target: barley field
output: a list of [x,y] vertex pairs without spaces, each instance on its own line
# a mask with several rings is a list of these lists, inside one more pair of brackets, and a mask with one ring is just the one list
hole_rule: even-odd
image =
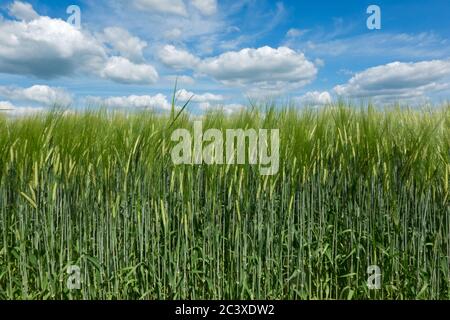
[[[265,106],[228,115],[218,112],[207,113],[203,118],[204,128],[264,128],[280,130],[280,167],[277,175],[261,176],[256,165],[173,165],[170,155],[170,134],[176,128],[192,128],[193,117],[184,112],[177,116],[148,113],[123,114],[100,111],[73,114],[58,112],[15,118],[0,117],[0,299],[450,299],[450,106],[428,109],[389,108],[382,111],[373,106],[353,107],[338,103],[319,109]],[[367,267],[377,265],[382,273],[380,290],[369,290]],[[67,288],[68,267],[79,266],[81,278],[80,290]]]

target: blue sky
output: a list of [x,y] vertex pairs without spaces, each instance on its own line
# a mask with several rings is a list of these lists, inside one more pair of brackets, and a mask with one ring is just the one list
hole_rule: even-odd
[[[196,113],[219,107],[231,112],[244,107],[248,98],[261,99],[272,98],[289,99],[300,104],[322,105],[341,97],[348,99],[369,99],[381,104],[397,102],[412,104],[439,103],[448,100],[450,88],[450,2],[446,0],[423,1],[419,0],[378,1],[348,0],[344,1],[184,0],[34,1],[1,1],[0,10],[0,109],[26,113],[47,108],[57,101],[76,108],[97,105],[126,109],[150,108],[160,110],[168,110],[175,80],[178,76],[178,99],[180,103],[192,96],[191,112]],[[367,7],[377,5],[381,12],[381,30],[369,30]],[[67,21],[66,8],[76,4],[81,10],[80,29]]]

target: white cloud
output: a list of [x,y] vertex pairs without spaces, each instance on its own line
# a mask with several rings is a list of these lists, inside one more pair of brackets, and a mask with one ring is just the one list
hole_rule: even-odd
[[91,36],[82,32],[64,21],[47,17],[40,17],[29,22],[21,21],[0,21],[0,72],[16,74],[33,75],[42,78],[50,78],[63,75],[69,75],[78,70],[97,70],[104,60],[106,55],[103,47]]
[[170,40],[179,39],[182,35],[183,34],[181,29],[179,28],[174,28],[170,30],[165,32],[164,34],[165,38],[169,39]]
[[215,0],[192,0],[192,5],[198,9],[203,15],[214,15],[217,11],[217,1]]
[[227,85],[240,86],[248,86],[265,91],[282,91],[286,89],[297,88],[306,85],[316,78],[317,70],[316,66],[305,57],[303,53],[294,51],[286,47],[281,47],[276,49],[266,46],[256,49],[247,48],[240,51],[232,51],[221,54],[220,56],[206,59],[201,62],[198,67],[198,71],[210,76]]
[[213,104],[209,102],[203,102],[199,104],[199,109],[204,112],[209,111],[217,111],[219,110],[225,112],[226,114],[230,114],[241,111],[246,107],[240,104]]
[[177,91],[176,95],[177,101],[181,102],[185,102],[191,99],[190,102],[197,104],[198,109],[203,112],[208,111],[216,111],[220,110],[228,114],[240,111],[245,107],[240,104],[235,104],[233,103],[229,104],[223,103],[226,101],[224,96],[207,92],[202,94],[198,94],[182,89]]
[[315,65],[318,67],[323,67],[325,64],[324,60],[319,58],[316,58],[314,61]]
[[[142,51],[147,44],[138,38],[131,35],[125,30],[120,28],[106,28],[100,39],[95,37],[85,28],[79,30],[72,25],[62,20],[42,16],[30,21],[16,21],[6,20],[0,21],[0,73],[4,73],[24,75],[31,75],[43,79],[49,79],[62,76],[71,76],[75,74],[84,74],[98,76],[122,83],[147,84],[157,82],[158,74],[153,66],[145,63],[134,63],[129,59],[143,61]],[[107,41],[116,51],[124,56],[108,56],[108,50],[101,41]]]
[[101,76],[108,79],[121,83],[136,84],[152,84],[156,82],[159,77],[157,72],[153,66],[146,64],[136,64],[123,57],[119,57],[115,56],[110,58],[101,72]]
[[[139,9],[154,13],[158,13],[176,15],[184,17],[189,17],[188,8],[183,0],[133,0],[133,5]],[[209,16],[214,15],[217,11],[217,0],[190,0],[191,5],[198,10],[201,14],[205,16]]]
[[154,110],[170,110],[171,105],[168,101],[166,96],[162,94],[157,94],[153,96],[147,95],[135,95],[103,98],[97,97],[89,97],[88,100],[91,103],[99,105],[104,105],[108,107],[115,108],[146,108]]
[[286,37],[291,38],[295,38],[300,37],[309,31],[310,30],[302,30],[295,28],[290,28],[286,34]]
[[0,111],[12,110],[16,107],[9,101],[0,101]]
[[104,29],[103,33],[100,35],[100,39],[112,46],[112,48],[122,56],[130,60],[139,62],[143,61],[143,49],[147,47],[147,43],[139,38],[131,35],[128,31],[122,28],[116,27],[109,27]]
[[183,16],[187,16],[187,10],[185,4],[182,0],[134,0],[133,2],[135,6],[139,9],[144,10],[151,12],[156,12],[160,13],[173,14]]
[[21,116],[25,116],[43,112],[47,111],[45,110],[47,109],[40,107],[30,107],[16,106],[9,101],[0,101],[0,115],[3,114],[14,117]]
[[423,97],[433,92],[448,89],[450,86],[450,60],[432,60],[413,63],[394,62],[384,65],[373,67],[356,74],[345,84],[336,86],[333,90],[339,95],[352,98],[369,98],[373,97],[383,101],[410,99],[416,97]]
[[40,107],[15,107],[13,110],[9,111],[7,111],[7,114],[13,116],[24,116],[31,115],[44,112],[48,110],[47,109]]
[[199,63],[200,59],[196,57],[187,51],[177,48],[172,45],[166,45],[158,51],[158,55],[162,63],[174,69],[182,70],[183,69],[193,69]]
[[14,1],[13,3],[8,6],[8,11],[9,15],[16,18],[20,20],[29,21],[39,18],[39,16],[35,11],[32,6],[28,3],[23,2],[19,1]]
[[69,93],[64,90],[60,88],[54,88],[44,85],[35,85],[28,88],[16,88],[10,87],[0,86],[0,96],[13,100],[32,102],[48,105],[56,104],[68,105],[72,103],[72,97]]
[[303,53],[292,50],[286,47],[282,47],[275,49],[267,46],[256,49],[248,48],[237,51],[232,51],[226,52],[218,56],[207,58],[202,60],[185,50],[178,49],[172,45],[166,45],[159,52],[159,57],[164,64],[175,69],[191,69],[197,72],[211,77],[226,85],[234,86],[247,87],[251,91],[260,91],[266,93],[279,93],[290,89],[302,87],[315,79],[317,72],[317,68],[314,63],[306,59]]
[[182,90],[178,90],[176,94],[177,100],[182,101],[187,101],[192,97],[191,101],[194,102],[202,103],[207,102],[216,102],[223,101],[224,99],[223,95],[218,95],[210,93],[196,94],[192,92],[188,91],[184,89],[180,89]]
[[175,84],[175,82],[180,85],[191,85],[195,84],[195,80],[191,77],[186,75],[179,75],[181,76],[175,75],[169,75],[164,77],[167,80]]
[[353,57],[374,57],[378,58],[383,57],[387,57],[393,59],[433,59],[447,57],[450,49],[450,41],[432,32],[424,32],[415,34],[399,33],[371,32],[373,33],[365,33],[361,35],[345,37],[333,38],[325,34],[311,35],[310,39],[303,41],[289,41],[288,44],[294,47],[302,48],[305,52],[323,57],[331,56],[336,57],[340,56]]
[[311,91],[313,92],[308,92],[302,96],[295,99],[297,101],[301,104],[306,105],[310,105],[314,106],[321,105],[325,105],[331,103],[331,95],[326,91],[322,92],[316,91]]

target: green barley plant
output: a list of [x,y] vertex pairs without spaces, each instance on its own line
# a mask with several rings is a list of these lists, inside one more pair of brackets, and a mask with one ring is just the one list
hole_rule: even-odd
[[[450,106],[420,110],[395,107],[382,111],[370,105],[358,108],[340,102],[318,110],[291,106],[256,107],[231,115],[212,111],[203,116],[203,128],[263,128],[280,130],[280,170],[275,176],[262,176],[255,165],[174,165],[171,160],[171,132],[176,128],[192,129],[193,118],[185,112],[173,109],[169,116],[146,112],[125,114],[91,111],[75,114],[56,112],[12,119],[0,114],[0,299],[450,299]],[[381,288],[369,290],[367,268],[376,264],[381,270]],[[67,287],[68,267],[79,266],[81,282],[79,291]]]

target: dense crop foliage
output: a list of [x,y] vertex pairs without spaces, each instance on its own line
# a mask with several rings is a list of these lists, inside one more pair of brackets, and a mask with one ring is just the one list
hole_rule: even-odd
[[[270,108],[264,112],[253,110],[230,116],[210,113],[203,118],[205,128],[278,128],[280,132],[280,170],[276,176],[261,176],[257,167],[248,165],[173,165],[170,156],[170,135],[175,127],[191,128],[193,120],[182,114],[174,123],[169,117],[151,114],[113,115],[102,112],[62,115],[55,113],[18,119],[0,118],[0,298],[47,299],[210,299],[335,299],[362,298],[399,299],[403,298],[450,299],[450,199],[449,184],[450,162],[450,109],[445,107],[431,111],[353,109],[340,105],[319,111]],[[378,265],[383,273],[381,290],[367,290],[368,265]],[[69,265],[79,265],[81,272],[81,290],[69,290],[66,285]]]

